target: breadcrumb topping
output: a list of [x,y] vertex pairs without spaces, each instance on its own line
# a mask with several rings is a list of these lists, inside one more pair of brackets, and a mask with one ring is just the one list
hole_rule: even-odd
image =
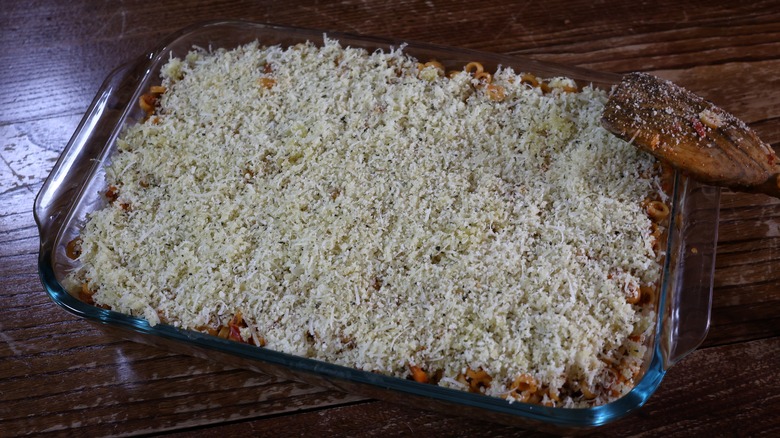
[[[343,46],[326,38],[324,45],[302,44],[288,48],[250,44],[230,50],[194,50],[183,59],[171,59],[162,72],[162,87],[154,116],[125,130],[106,173],[107,183],[117,189],[116,201],[91,214],[81,236],[81,268],[72,276],[86,281],[96,303],[122,312],[188,329],[223,326],[239,311],[243,318],[242,338],[263,340],[266,348],[402,378],[425,370],[443,386],[467,389],[463,376],[470,370],[483,370],[490,378],[478,391],[515,400],[511,384],[521,376],[524,387],[545,388],[542,402],[571,407],[604,403],[629,390],[630,374],[637,370],[645,349],[638,340],[651,326],[652,312],[626,301],[639,285],[653,284],[660,275],[649,219],[641,204],[657,192],[654,159],[608,133],[598,123],[607,93],[588,87],[571,93],[571,81],[558,77],[548,92],[524,82],[514,70],[500,67],[491,80],[502,91],[499,100],[465,70],[448,77],[398,50],[372,52]],[[616,363],[627,376],[622,380],[613,375]]]

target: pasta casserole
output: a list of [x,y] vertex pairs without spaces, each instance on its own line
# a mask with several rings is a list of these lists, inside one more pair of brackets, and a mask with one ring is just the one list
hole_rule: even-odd
[[84,300],[158,324],[162,323],[340,365],[518,401],[565,407],[586,407],[606,403],[629,391],[638,375],[652,327],[662,254],[663,221],[669,212],[656,160],[606,132],[598,123],[607,93],[564,78],[543,79],[505,67],[489,73],[477,61],[448,72],[437,60],[417,60],[400,49],[373,52],[344,46],[326,37],[324,45],[268,46],[253,43],[230,49],[194,49],[184,57],[169,59],[159,81],[139,101],[147,119],[125,129],[106,172],[105,207],[93,212],[67,252],[80,263],[68,279]]

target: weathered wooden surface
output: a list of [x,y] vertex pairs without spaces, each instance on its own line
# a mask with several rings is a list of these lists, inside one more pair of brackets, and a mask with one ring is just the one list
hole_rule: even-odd
[[[748,123],[769,144],[780,145],[780,3],[691,1],[629,2],[551,1],[541,2],[460,1],[226,2],[202,1],[143,2],[55,1],[18,2],[0,1],[0,279],[0,436],[34,434],[98,436],[164,432],[200,435],[332,435],[533,436],[537,433],[410,409],[270,377],[111,338],[56,307],[44,292],[37,276],[37,233],[31,213],[33,198],[106,75],[116,67],[142,54],[168,33],[193,23],[217,18],[249,20],[430,42],[531,57],[615,72],[646,71],[674,81],[711,100]],[[780,269],[780,201],[763,196],[725,192],[722,201],[711,330],[701,349],[670,369],[658,392],[635,414],[597,431],[598,435],[748,436],[780,430]]]

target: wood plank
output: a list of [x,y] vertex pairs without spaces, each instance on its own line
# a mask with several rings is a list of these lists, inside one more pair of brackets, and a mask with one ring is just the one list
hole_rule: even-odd
[[780,200],[760,195],[749,195],[725,191],[722,195],[718,245],[712,307],[711,328],[704,345],[712,346],[780,336],[780,321],[777,311],[780,306],[780,276],[775,268],[780,262]]
[[[373,437],[406,436],[447,437],[469,437],[488,436],[497,438],[504,437],[547,437],[552,435],[474,420],[465,420],[458,417],[442,415],[434,412],[417,412],[394,404],[373,401],[326,409],[321,409],[290,415],[280,415],[273,418],[231,423],[220,427],[218,432],[229,435],[263,437],[312,436],[350,436]],[[171,437],[182,437],[205,438],[213,436],[215,430],[211,428],[202,428],[179,433],[172,433]]]
[[776,293],[778,284],[777,280],[770,282],[757,282],[754,280],[746,280],[744,284],[739,284],[729,287],[720,287],[715,289],[713,295],[713,306],[716,310],[722,307],[725,308],[742,305],[742,304],[759,303],[771,306],[775,305],[778,298]]
[[[269,393],[251,388],[244,390],[230,388],[181,396],[158,397],[150,399],[136,398],[137,392],[128,394],[129,399],[119,400],[117,406],[91,405],[92,396],[65,400],[81,408],[61,411],[45,411],[24,417],[0,420],[0,427],[10,434],[57,432],[67,434],[69,430],[77,430],[84,436],[109,436],[117,434],[157,434],[173,429],[199,427],[309,409],[313,406],[322,407],[355,401],[356,397],[334,392],[330,392],[307,387],[309,392],[299,390],[294,387],[286,388],[287,394],[282,398],[262,398]],[[147,390],[159,395],[160,388],[151,387]],[[125,388],[114,388],[108,395],[118,391],[122,393]]]
[[[779,28],[776,10],[759,13],[748,7],[742,13],[723,9],[698,7],[696,22],[690,19],[691,12],[659,1],[650,9],[655,19],[640,20],[622,27],[615,25],[615,17],[634,16],[638,13],[634,7],[621,4],[593,17],[583,13],[594,9],[590,2],[578,0],[558,14],[551,14],[544,8],[526,6],[508,14],[503,7],[484,2],[467,4],[473,16],[492,17],[485,21],[461,23],[431,18],[429,5],[410,2],[357,4],[346,10],[341,5],[274,5],[262,7],[252,3],[227,5],[216,12],[224,19],[253,17],[259,20],[293,25],[417,40],[497,52],[532,55],[536,58],[612,71],[626,71],[628,65],[642,65],[644,70],[666,70],[710,63],[719,64],[745,58],[744,53],[749,50],[750,60],[775,58]],[[0,122],[18,118],[41,117],[44,108],[50,111],[52,94],[57,100],[58,114],[83,111],[97,87],[112,69],[152,48],[156,40],[172,30],[215,17],[213,7],[191,8],[192,14],[171,14],[164,4],[147,4],[148,17],[127,13],[127,8],[98,7],[86,14],[78,6],[70,8],[46,4],[46,10],[32,16],[36,21],[15,28],[16,38],[27,38],[38,51],[16,49],[14,44],[5,44],[16,63],[0,63],[0,77],[8,78],[7,92],[0,92],[0,105],[8,109]],[[437,16],[461,14],[462,5],[454,2],[437,6]],[[30,85],[28,72],[41,71],[36,59],[48,59],[47,69]],[[15,8],[8,14],[11,21],[28,20],[31,12]],[[54,16],[71,23],[72,27],[54,26],[44,18]],[[10,91],[24,86],[34,91],[21,97]],[[74,66],[67,60],[80,58],[88,68]],[[357,18],[366,13],[383,19],[368,20]],[[753,71],[749,78],[768,78]],[[40,41],[57,41],[54,46]],[[584,24],[583,16],[592,20]],[[593,51],[600,57],[593,60]],[[637,59],[638,52],[646,57]],[[732,102],[729,95],[723,101]],[[50,105],[40,105],[45,99]]]
[[28,253],[4,255],[0,259],[0,263],[2,263],[4,277],[11,277],[19,275],[29,274],[32,269],[37,269],[37,253],[27,252]]
[[[603,28],[604,24],[594,24],[590,29],[595,38],[582,39],[582,35],[574,35],[551,47],[546,45],[539,49],[528,49],[512,52],[564,64],[573,64],[604,71],[627,72],[633,70],[680,70],[695,66],[741,61],[746,60],[745,53],[748,49],[751,54],[750,60],[762,59],[773,59],[772,52],[776,50],[778,29],[776,22],[742,23],[726,26],[717,32],[698,23],[687,26],[683,23],[679,25],[668,22],[633,29],[631,34],[617,34]],[[578,28],[578,34],[589,30]]]
[[[40,285],[36,284],[34,290],[20,291],[16,291],[13,289],[4,288],[0,294],[3,300],[6,300],[6,308],[10,311],[22,311],[28,307],[26,306],[51,305],[51,301],[47,294],[40,290]],[[24,282],[23,280],[18,283],[29,288],[31,285],[29,279],[25,278]]]
[[[31,211],[31,206],[27,206],[28,211],[21,213],[12,213],[1,218],[3,227],[0,231],[0,245],[11,245],[16,241],[20,241],[27,240],[32,238],[37,240],[39,236],[38,230],[33,219]],[[7,251],[2,251],[3,254],[9,254],[12,248]],[[36,241],[35,246],[38,246]]]
[[[774,432],[780,432],[780,416],[774,415],[780,405],[780,378],[775,370],[780,357],[780,338],[749,343],[712,348],[697,351],[670,370],[657,393],[653,395],[647,405],[628,417],[594,431],[592,435],[603,437],[644,436],[686,437],[691,436],[755,436],[761,433],[771,437]],[[292,416],[283,416],[227,425],[219,429],[228,433],[240,433],[246,431],[255,436],[270,436],[268,431],[293,430],[304,434],[320,431],[328,435],[339,436],[345,435],[382,436],[389,434],[407,434],[411,436],[547,436],[542,434],[482,422],[413,411],[386,403],[374,402],[305,413]],[[198,431],[186,431],[187,436],[210,436],[215,430],[202,429]],[[773,395],[758,401],[751,395],[756,390]],[[701,401],[717,399],[730,400],[717,406]],[[714,362],[725,366],[711,367]],[[743,420],[756,417],[756,422]]]
[[727,345],[770,338],[777,338],[780,334],[780,317],[772,317],[762,320],[750,318],[732,323],[723,323],[716,317],[713,319],[711,327],[707,337],[701,347],[709,347]]
[[757,243],[751,240],[742,240],[731,243],[719,243],[717,253],[716,265],[725,269],[729,267],[746,265],[758,263],[769,263],[776,261],[777,253],[777,248],[780,244],[778,237],[769,237],[771,232],[765,228],[764,234],[757,238],[761,241]]
[[[736,286],[744,286],[750,284],[759,284],[770,283],[776,285],[780,284],[780,273],[775,268],[780,257],[775,256],[771,256],[767,261],[757,261],[741,262],[737,265],[716,265],[715,280],[715,288],[732,288]],[[743,257],[752,257],[752,251]]]
[[[422,41],[524,56],[611,71],[649,71],[674,80],[717,103],[747,121],[764,140],[780,148],[780,10],[775,0],[744,3],[703,1],[599,2],[580,0],[527,3],[403,0],[396,2],[366,1],[273,3],[245,1],[121,2],[39,0],[35,3],[3,2],[0,18],[0,148],[0,283],[0,435],[80,435],[89,436],[181,432],[192,435],[298,436],[302,434],[473,436],[543,436],[535,433],[437,413],[423,412],[262,375],[111,338],[56,306],[44,292],[37,275],[37,233],[31,214],[33,199],[104,78],[114,68],[151,49],[161,37],[189,24],[215,18],[237,18]],[[780,359],[780,279],[774,268],[780,260],[780,200],[727,192],[723,194],[711,330],[703,348],[673,367],[647,406],[628,418],[595,432],[596,436],[780,435],[780,379],[776,370]]]
[[[18,232],[4,234],[4,241],[0,241],[0,254],[10,254],[12,251],[17,253],[9,256],[0,255],[0,263],[5,263],[6,258],[19,255],[32,255],[37,256],[39,248],[39,239],[37,229],[32,228],[28,228],[23,230],[14,230]],[[18,234],[29,234],[30,230],[36,234],[32,236],[18,236]],[[17,236],[13,236],[13,234],[17,234]]]

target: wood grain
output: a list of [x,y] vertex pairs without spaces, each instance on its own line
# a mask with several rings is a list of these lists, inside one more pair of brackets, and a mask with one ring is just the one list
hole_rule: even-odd
[[[763,391],[776,392],[780,389],[780,381],[771,377],[780,358],[780,341],[773,339],[694,352],[687,360],[684,367],[674,369],[667,377],[659,391],[642,410],[633,415],[598,430],[594,435],[605,437],[640,436],[703,436],[714,430],[719,418],[739,419],[751,416],[751,410],[780,407],[780,397],[772,396],[767,400],[756,401],[750,394],[759,388]],[[272,436],[278,429],[269,434],[270,426],[284,425],[281,430],[291,429],[309,434],[318,431],[353,434],[364,436],[519,436],[516,429],[476,422],[458,423],[458,418],[424,413],[411,417],[403,408],[381,402],[372,402],[290,416],[259,420],[227,426],[226,430],[240,434],[247,429],[255,436]],[[757,436],[780,428],[777,419],[770,416],[756,419],[754,423],[739,422],[739,429],[731,428],[741,436]],[[732,401],[715,407],[701,402],[702,398],[727,399]],[[713,359],[733,365],[729,370],[708,366]],[[204,429],[196,433],[188,432],[192,436],[206,436],[214,430]],[[547,436],[546,434],[527,432],[522,436]],[[304,418],[304,427],[294,427],[296,422]]]
[[[436,43],[516,55],[616,72],[646,71],[677,82],[746,121],[764,141],[780,148],[780,2],[662,1],[655,2],[560,0],[541,2],[374,0],[264,2],[195,0],[102,2],[96,0],[15,2],[0,0],[0,177],[0,383],[0,435],[95,436],[167,433],[175,435],[293,436],[308,435],[355,436],[539,436],[543,434],[384,403],[243,370],[110,337],[57,307],[43,291],[37,272],[38,237],[31,211],[34,197],[104,79],[115,68],[151,50],[162,36],[197,22],[215,19],[240,19]],[[780,434],[780,375],[780,273],[780,201],[764,196],[724,192],[722,198],[711,329],[702,347],[670,370],[657,393],[636,414],[594,432],[598,436],[747,436]]]

